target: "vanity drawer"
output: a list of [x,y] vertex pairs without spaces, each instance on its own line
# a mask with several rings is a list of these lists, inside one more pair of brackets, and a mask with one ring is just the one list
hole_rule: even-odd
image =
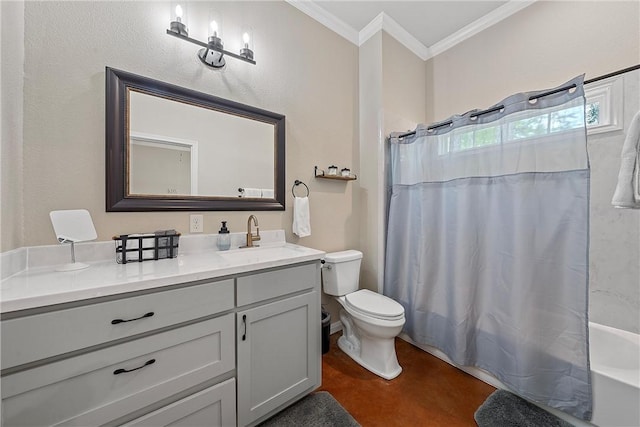
[[234,316],[230,313],[221,317],[186,326],[28,370],[2,377],[2,407],[4,426],[36,426],[53,425],[78,426],[101,425],[147,406],[234,369],[235,365]]
[[2,321],[1,325],[2,347],[2,370],[15,366],[126,337],[233,309],[234,305],[234,286],[233,279],[191,286],[105,302]]
[[319,280],[318,264],[308,264],[299,266],[266,272],[237,278],[237,305],[241,306],[258,302],[300,291],[314,288]]
[[228,380],[178,401],[126,424],[122,427],[162,427],[166,426],[181,427],[205,426],[210,427],[232,427],[236,425],[236,398],[235,379]]

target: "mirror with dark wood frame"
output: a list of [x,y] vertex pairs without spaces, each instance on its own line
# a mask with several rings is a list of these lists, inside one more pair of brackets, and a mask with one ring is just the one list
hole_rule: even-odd
[[107,67],[106,72],[106,210],[111,212],[122,211],[204,211],[285,210],[285,116],[204,93]]

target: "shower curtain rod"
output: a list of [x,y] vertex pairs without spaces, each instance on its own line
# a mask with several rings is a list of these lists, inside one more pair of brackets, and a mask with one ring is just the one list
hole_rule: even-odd
[[[632,71],[640,69],[640,64],[632,66],[590,79],[584,81],[585,85]],[[564,91],[575,87],[575,85],[572,85],[563,87],[529,97],[529,101],[537,99]],[[504,105],[499,105],[489,109],[476,112],[470,115],[476,117],[503,109]],[[451,125],[453,120],[447,120],[427,127],[427,130],[432,130]],[[399,135],[399,139],[413,135],[417,132],[415,130]]]

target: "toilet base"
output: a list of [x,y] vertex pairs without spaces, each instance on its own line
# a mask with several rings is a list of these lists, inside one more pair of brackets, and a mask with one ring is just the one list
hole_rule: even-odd
[[402,368],[396,362],[397,368],[394,367],[386,371],[381,371],[364,360],[360,356],[360,348],[356,349],[352,343],[343,334],[338,340],[338,347],[360,365],[375,374],[387,380],[391,380],[397,377],[402,372]]

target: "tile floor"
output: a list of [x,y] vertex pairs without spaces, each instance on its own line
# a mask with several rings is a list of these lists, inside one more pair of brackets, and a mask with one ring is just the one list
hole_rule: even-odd
[[491,386],[477,379],[400,339],[396,339],[396,353],[403,372],[395,380],[387,381],[371,373],[360,366],[338,348],[337,341],[342,332],[331,335],[331,347],[329,352],[323,356],[322,390],[330,392],[341,404],[363,427],[424,426],[476,426],[473,416],[474,412],[495,389]]

